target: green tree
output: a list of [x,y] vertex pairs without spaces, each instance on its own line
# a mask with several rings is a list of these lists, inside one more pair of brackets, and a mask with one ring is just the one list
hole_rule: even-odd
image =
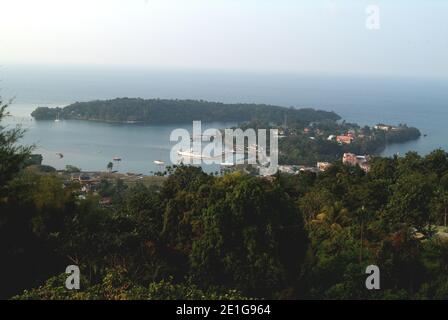
[[81,168],[80,170],[78,167],[71,165],[66,165],[66,169],[65,170],[70,173],[77,173],[81,172]]
[[410,227],[415,227],[420,230],[422,230],[430,225],[431,209],[430,202],[434,194],[434,189],[436,178],[434,175],[426,175],[415,172],[416,173],[406,174],[400,177],[395,184],[391,186],[393,193],[387,206],[387,219],[396,226],[400,224],[406,224]]
[[204,233],[193,242],[192,252],[190,258],[192,270],[201,283],[236,288],[249,295],[265,297],[273,297],[273,293],[288,288],[292,290],[297,281],[297,274],[307,246],[307,238],[304,231],[303,221],[293,202],[283,190],[271,183],[249,176],[236,174],[217,179],[216,183],[209,192],[210,196],[207,208],[202,211],[201,228]]
[[18,126],[11,129],[6,129],[1,123],[4,118],[10,114],[6,111],[8,106],[7,104],[3,104],[0,99],[0,197],[2,191],[6,186],[7,182],[19,171],[26,159],[30,158],[30,153],[33,147],[32,146],[28,147],[17,145],[17,142],[22,138],[25,131]]

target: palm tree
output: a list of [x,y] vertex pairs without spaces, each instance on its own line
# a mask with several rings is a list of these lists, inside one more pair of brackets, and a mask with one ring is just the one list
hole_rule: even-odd
[[361,264],[363,260],[363,252],[364,232],[364,227],[367,223],[371,217],[370,212],[366,209],[365,205],[361,205],[363,206],[355,212],[358,214],[356,215],[357,219],[360,224],[360,247],[359,260]]
[[114,163],[110,162],[107,164],[107,168],[109,172],[111,172],[113,168],[113,164]]

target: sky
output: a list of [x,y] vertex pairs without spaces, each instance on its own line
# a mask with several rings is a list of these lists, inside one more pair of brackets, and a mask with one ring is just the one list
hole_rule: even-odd
[[[448,78],[448,0],[229,0],[0,0],[0,65],[19,65],[110,66],[127,68],[213,70],[301,73],[338,73]],[[370,4],[379,9],[379,29],[371,30],[365,26],[370,14],[365,10]]]

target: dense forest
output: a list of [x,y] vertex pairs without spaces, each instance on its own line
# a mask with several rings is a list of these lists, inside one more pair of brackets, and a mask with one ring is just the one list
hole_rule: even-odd
[[[25,167],[32,149],[16,144],[24,133],[18,128],[0,128],[0,297],[18,299],[234,299],[257,298],[292,299],[448,299],[448,235],[446,225],[448,206],[448,153],[439,149],[424,157],[409,152],[405,157],[374,158],[370,172],[366,173],[359,168],[336,164],[325,172],[318,174],[307,172],[296,175],[278,174],[269,178],[261,178],[238,172],[222,176],[211,176],[194,167],[177,166],[160,187],[128,186],[121,181],[103,182],[98,194],[90,194],[85,198],[79,198],[79,183],[64,185],[57,173],[45,173]],[[65,287],[65,266],[77,264],[81,270],[81,290],[68,291]],[[372,263],[381,269],[381,290],[366,290],[365,285],[365,268]],[[112,205],[104,206],[98,201],[105,191],[114,199]],[[0,120],[6,113],[2,107]]]
[[282,123],[286,119],[307,123],[311,121],[334,120],[341,118],[333,112],[310,109],[300,109],[258,104],[226,104],[222,103],[192,100],[174,100],[127,98],[118,98],[113,100],[84,102],[78,102],[62,108],[56,108],[38,107],[31,115],[38,120],[53,120],[59,117],[65,119],[92,120],[116,122],[138,122],[154,124],[185,123],[200,120],[204,122],[241,122],[256,119],[276,123]]

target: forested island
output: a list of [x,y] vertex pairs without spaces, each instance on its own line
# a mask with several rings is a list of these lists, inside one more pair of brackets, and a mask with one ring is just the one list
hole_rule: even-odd
[[278,123],[283,122],[285,118],[293,122],[304,122],[328,120],[336,121],[341,118],[336,113],[308,108],[299,109],[260,104],[228,104],[198,100],[181,100],[126,98],[119,98],[111,100],[99,100],[88,102],[77,102],[62,108],[39,107],[30,114],[37,120],[54,120],[58,118],[64,119],[89,120],[111,122],[157,124],[190,123],[195,120],[200,120],[204,122],[240,122],[256,120]]

